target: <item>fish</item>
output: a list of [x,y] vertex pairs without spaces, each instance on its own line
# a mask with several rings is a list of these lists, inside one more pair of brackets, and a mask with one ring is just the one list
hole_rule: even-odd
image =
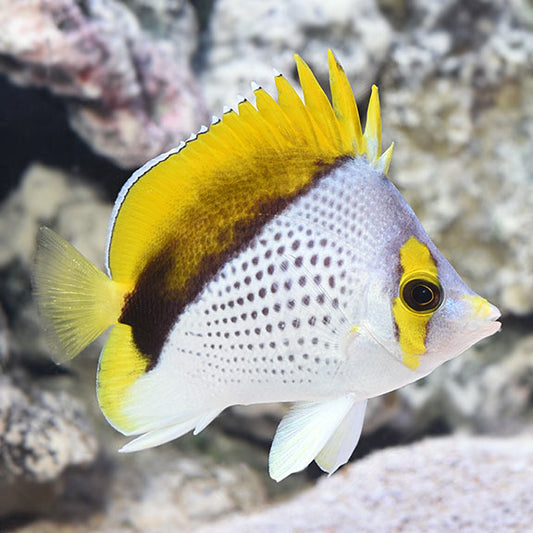
[[394,144],[383,151],[378,87],[372,86],[363,131],[355,98],[347,77],[332,51],[328,51],[330,99],[307,64],[298,55],[294,55],[303,98],[283,75],[275,71],[276,99],[258,85],[252,86],[255,103],[242,97],[236,109],[229,109],[176,148],[156,157],[132,174],[119,193],[110,218],[104,274],[61,237],[47,227],[40,228],[33,271],[34,297],[58,364],[71,359],[107,330],[111,330],[97,364],[97,394],[99,405],[110,426],[132,438],[120,451],[131,452],[161,445],[190,432],[198,434],[229,406],[289,401],[292,405],[276,429],[269,456],[269,475],[278,482],[314,462],[329,475],[348,462],[361,436],[367,401],[418,380],[500,328],[499,310],[468,287],[435,245],[388,175]]

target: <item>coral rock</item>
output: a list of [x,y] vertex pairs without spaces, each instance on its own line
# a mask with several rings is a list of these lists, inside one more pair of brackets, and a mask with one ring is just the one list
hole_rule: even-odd
[[[68,467],[90,464],[95,458],[98,448],[85,412],[73,398],[64,393],[57,394],[40,390],[34,385],[29,385],[31,392],[27,392],[6,376],[0,376],[0,517],[15,513],[33,513],[50,503],[61,491],[61,476]],[[33,494],[34,497],[22,498],[20,494]]]
[[351,0],[338,0],[334,2],[325,2],[321,0],[287,0],[283,2],[272,0],[253,3],[253,10],[248,0],[219,0],[214,5],[214,11],[211,17],[210,46],[207,52],[207,68],[203,76],[204,85],[209,106],[215,114],[221,113],[223,106],[232,102],[228,100],[242,92],[249,93],[251,71],[256,81],[275,94],[272,72],[273,66],[289,78],[293,78],[294,66],[293,53],[298,52],[310,64],[320,80],[327,82],[328,76],[326,54],[328,48],[334,49],[351,79],[356,80],[355,89],[365,94],[386,57],[392,38],[391,28],[373,0],[362,0],[355,3]]
[[[71,125],[94,149],[124,167],[134,167],[177,144],[200,125],[204,110],[190,66],[191,41],[195,39],[192,30],[180,36],[186,44],[181,46],[176,35],[171,39],[158,38],[143,30],[134,15],[122,4],[116,1],[90,0],[82,3],[71,0],[30,0],[23,2],[0,2],[0,16],[3,23],[0,38],[0,69],[15,83],[27,86],[44,86],[64,100],[68,107]],[[188,22],[179,28],[196,28],[191,10],[183,10]]]
[[527,531],[533,522],[533,464],[532,460],[533,437],[516,437],[512,439],[468,438],[457,436],[448,438],[426,440],[413,445],[383,450],[345,468],[330,478],[322,478],[314,488],[304,492],[293,500],[250,516],[242,515],[201,530],[210,533],[243,531],[287,533],[297,531],[313,532],[334,531],[338,533],[383,533],[393,531],[467,531],[471,533],[484,533],[488,531]]
[[533,312],[533,184],[530,167],[533,138],[533,77],[533,16],[527,3],[494,1],[471,2],[455,1],[427,2],[420,0],[411,3],[406,27],[413,30],[399,34],[384,69],[382,83],[384,134],[396,142],[392,171],[393,178],[441,250],[451,261],[470,286],[498,305],[502,312],[523,315]]

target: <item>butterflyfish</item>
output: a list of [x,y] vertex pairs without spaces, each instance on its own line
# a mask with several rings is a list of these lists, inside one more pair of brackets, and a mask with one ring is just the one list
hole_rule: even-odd
[[105,275],[51,229],[40,230],[33,276],[35,296],[45,328],[53,341],[59,362],[70,359],[110,327],[97,369],[97,396],[102,413],[117,431],[134,438],[121,449],[125,453],[160,445],[192,431],[197,435],[227,407],[272,402],[293,402],[274,436],[269,458],[270,477],[278,481],[314,462],[330,474],[348,461],[360,437],[367,400],[417,380],[500,328],[498,309],[468,287],[430,239],[415,214],[388,177],[393,147],[382,150],[380,106],[377,87],[372,87],[363,131],[350,82],[332,52],[328,51],[330,100],[303,59],[295,56],[303,99],[282,74],[275,73],[277,100],[260,87],[253,86],[255,105],[246,98],[180,146],[149,161],[132,175],[118,195],[109,224]]

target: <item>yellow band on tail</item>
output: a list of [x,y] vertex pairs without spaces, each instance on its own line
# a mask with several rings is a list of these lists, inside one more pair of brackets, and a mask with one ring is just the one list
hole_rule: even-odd
[[33,273],[33,290],[42,320],[50,341],[56,352],[55,358],[56,362],[61,362],[72,358],[99,336],[109,327],[118,322],[126,293],[130,292],[127,287],[112,280],[99,270],[64,239],[48,228],[41,228],[38,237],[38,244]]

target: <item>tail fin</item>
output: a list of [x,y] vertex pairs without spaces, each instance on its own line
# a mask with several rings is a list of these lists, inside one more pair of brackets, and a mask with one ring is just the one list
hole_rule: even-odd
[[42,322],[51,343],[56,351],[56,362],[62,362],[74,357],[84,348],[99,336],[110,326],[118,322],[127,290],[125,286],[112,280],[99,270],[66,241],[52,230],[43,227],[39,230],[37,251],[33,271],[33,291],[40,313]]

